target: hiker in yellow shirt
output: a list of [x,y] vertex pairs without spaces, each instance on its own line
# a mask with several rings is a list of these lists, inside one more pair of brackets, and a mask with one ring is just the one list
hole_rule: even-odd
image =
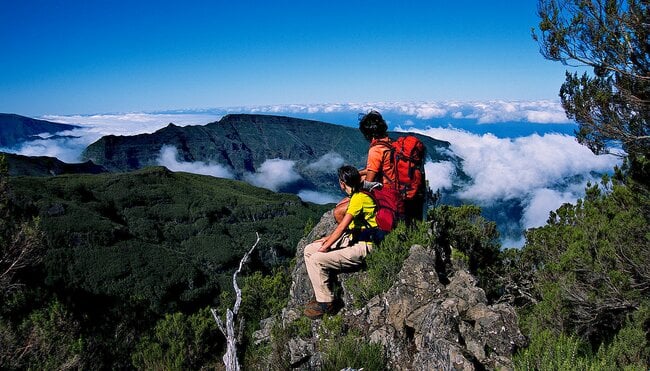
[[330,275],[344,269],[348,270],[361,266],[366,256],[373,248],[374,242],[379,238],[380,232],[377,227],[375,216],[376,207],[375,202],[369,195],[361,191],[361,177],[357,169],[351,166],[343,166],[338,171],[340,189],[351,197],[346,212],[336,229],[330,235],[315,241],[305,247],[304,254],[305,262],[316,299],[307,304],[304,314],[311,319],[321,318],[325,314],[333,314],[335,310],[334,303],[334,295],[332,291]]

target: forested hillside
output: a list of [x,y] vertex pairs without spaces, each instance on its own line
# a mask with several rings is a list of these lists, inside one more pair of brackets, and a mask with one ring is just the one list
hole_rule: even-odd
[[[229,273],[259,233],[263,240],[248,267],[261,273],[286,264],[293,254],[307,222],[319,218],[325,208],[301,202],[297,196],[278,194],[239,182],[183,173],[173,173],[163,168],[150,168],[135,173],[11,178],[3,191],[3,223],[37,220],[36,226],[42,235],[42,244],[26,268],[15,275],[14,281],[23,284],[19,290],[8,292],[0,313],[0,325],[3,329],[3,359],[18,362],[12,365],[60,365],[68,361],[83,368],[129,367],[137,345],[159,320],[174,313],[194,314],[203,308],[219,305],[221,291],[232,289]],[[209,349],[218,349],[221,343],[214,331]],[[63,331],[67,334],[55,344],[51,342]],[[27,352],[23,358],[14,356],[21,350]],[[24,348],[31,342],[39,342],[31,349]],[[47,351],[61,346],[60,353]]]
[[8,153],[4,153],[0,152],[0,155],[5,156],[9,166],[9,175],[14,176],[18,176],[22,175],[29,176],[49,176],[65,174],[85,173],[94,174],[106,172],[106,169],[89,161],[82,163],[66,163],[54,157],[40,156],[26,156]]

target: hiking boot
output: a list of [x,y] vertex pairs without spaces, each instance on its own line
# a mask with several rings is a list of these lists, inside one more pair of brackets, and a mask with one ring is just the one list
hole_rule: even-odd
[[319,306],[319,302],[317,300],[313,299],[305,304],[305,308],[317,308]]
[[310,305],[307,305],[304,311],[305,316],[313,320],[315,319],[319,319],[325,314],[334,314],[334,306],[333,302],[323,303],[319,302],[315,302],[314,306]]

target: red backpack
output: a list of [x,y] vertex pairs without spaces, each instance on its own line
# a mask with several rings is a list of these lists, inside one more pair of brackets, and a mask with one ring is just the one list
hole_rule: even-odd
[[371,197],[375,203],[376,207],[375,214],[375,220],[379,229],[385,232],[391,231],[397,224],[399,217],[399,212],[402,201],[398,193],[394,190],[387,187],[379,187],[381,188],[376,188],[370,191],[360,191]]
[[402,199],[409,200],[419,195],[424,191],[424,184],[425,180],[423,167],[426,148],[422,142],[416,137],[412,135],[409,135],[400,137],[389,143],[382,141],[377,142],[377,145],[383,145],[389,148],[394,168],[395,179],[390,179],[400,194]]

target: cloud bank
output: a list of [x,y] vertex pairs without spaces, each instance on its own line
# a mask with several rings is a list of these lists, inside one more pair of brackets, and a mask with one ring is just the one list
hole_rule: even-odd
[[276,114],[281,113],[301,113],[305,114],[326,113],[351,113],[366,112],[372,109],[378,110],[384,114],[391,113],[410,116],[419,119],[427,119],[447,117],[451,119],[470,119],[475,120],[480,124],[511,122],[523,122],[544,124],[553,123],[571,123],[559,102],[546,100],[534,101],[511,101],[495,100],[493,101],[469,102],[454,101],[438,102],[415,102],[409,103],[397,102],[351,103],[320,104],[300,105],[295,104],[229,108],[225,111],[239,111],[243,112]]
[[463,189],[459,195],[463,198],[488,203],[501,199],[506,200],[525,197],[535,190],[556,185],[564,179],[579,174],[588,174],[592,172],[608,172],[620,161],[615,156],[596,156],[590,150],[576,142],[574,137],[557,134],[534,135],[514,139],[500,138],[487,134],[479,136],[465,131],[437,128],[433,128],[422,132],[427,135],[450,142],[452,151],[464,159],[463,170],[473,179],[473,183]]
[[170,171],[186,172],[222,178],[234,179],[235,177],[231,169],[225,166],[218,164],[211,164],[203,162],[186,162],[178,160],[178,150],[173,146],[167,145],[162,147],[157,162],[159,165],[167,167]]
[[341,200],[344,196],[338,196],[326,193],[308,190],[302,190],[297,194],[303,201],[310,202],[318,204],[323,204],[336,203]]
[[277,159],[268,159],[257,169],[255,173],[249,173],[244,175],[243,180],[254,186],[265,188],[274,191],[278,191],[280,188],[302,179],[295,169],[295,161]]
[[[597,156],[570,136],[557,134],[533,135],[514,139],[508,138],[498,138],[491,134],[479,135],[455,129],[432,128],[425,130],[410,130],[452,143],[450,149],[463,160],[463,171],[473,179],[470,184],[460,184],[461,189],[455,194],[459,199],[486,207],[498,207],[501,202],[516,201],[524,208],[519,225],[521,230],[546,224],[550,211],[555,210],[565,203],[573,203],[584,196],[584,191],[587,181],[597,182],[596,174],[610,172],[615,165],[620,165],[620,158],[609,155]],[[447,163],[429,164],[425,168],[432,189],[450,187],[454,169]],[[521,247],[524,239],[507,242]]]
[[306,170],[311,170],[319,172],[328,173],[334,173],[343,165],[345,161],[340,154],[331,152],[326,154],[322,156],[316,161],[310,164],[305,167]]
[[455,174],[455,168],[454,164],[448,161],[444,161],[435,163],[431,161],[427,161],[424,166],[426,178],[429,184],[429,188],[434,192],[438,190],[450,189],[453,184],[453,178]]

